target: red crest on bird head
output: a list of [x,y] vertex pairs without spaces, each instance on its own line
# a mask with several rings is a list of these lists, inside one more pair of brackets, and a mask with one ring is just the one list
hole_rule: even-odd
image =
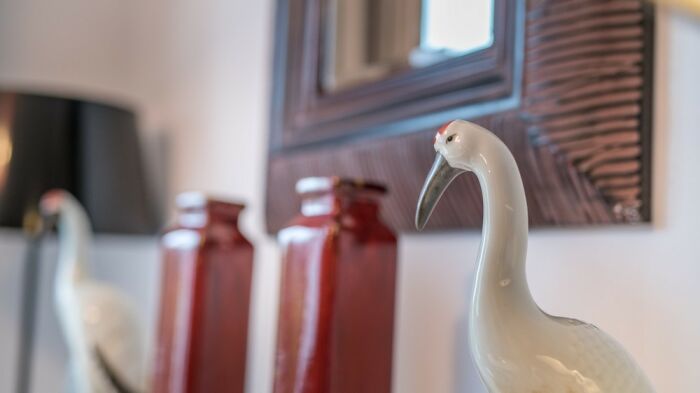
[[452,122],[452,121],[449,122],[444,124],[439,128],[438,133],[441,135],[443,135],[446,131],[449,126]]
[[65,199],[65,191],[58,189],[52,189],[44,194],[41,198],[40,202],[40,206],[42,210],[46,213],[50,214],[54,214],[58,212]]
[[436,135],[434,136],[433,143],[434,144],[436,143],[438,135],[444,135],[444,134],[449,126],[452,122],[453,121],[451,121],[442,125],[438,130]]

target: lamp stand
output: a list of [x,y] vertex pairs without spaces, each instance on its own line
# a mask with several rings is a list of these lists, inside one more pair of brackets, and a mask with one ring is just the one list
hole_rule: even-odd
[[35,329],[35,323],[37,312],[38,289],[40,268],[39,263],[41,246],[44,232],[40,229],[36,230],[27,230],[27,245],[25,253],[25,258],[23,266],[23,275],[22,282],[23,286],[20,311],[19,340],[17,367],[16,393],[29,393],[31,385],[32,358],[34,345]]

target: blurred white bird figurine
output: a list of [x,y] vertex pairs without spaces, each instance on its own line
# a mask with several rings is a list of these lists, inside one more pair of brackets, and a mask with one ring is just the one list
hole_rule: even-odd
[[422,229],[440,197],[452,180],[465,171],[473,171],[480,182],[484,204],[484,213],[482,243],[478,259],[469,330],[472,354],[483,382],[490,393],[653,393],[653,388],[638,365],[615,340],[594,326],[577,320],[550,316],[540,310],[531,296],[526,279],[525,265],[528,227],[527,207],[523,185],[515,160],[506,146],[490,131],[466,121],[454,121],[439,129],[434,144],[437,156],[420,195],[416,216],[416,227]]
[[143,383],[142,378],[143,357],[140,333],[134,311],[124,296],[115,289],[91,279],[87,271],[88,253],[91,240],[91,227],[86,213],[77,200],[67,192],[53,189],[43,196],[40,203],[40,209],[45,216],[58,215],[58,229],[59,245],[57,269],[54,286],[55,307],[69,352],[69,391],[76,393],[119,393],[140,391]]

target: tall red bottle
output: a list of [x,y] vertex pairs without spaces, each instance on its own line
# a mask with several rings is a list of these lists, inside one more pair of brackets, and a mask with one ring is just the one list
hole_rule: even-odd
[[161,311],[153,391],[157,393],[180,393],[243,392],[245,384],[246,354],[250,293],[253,263],[253,246],[240,232],[237,223],[243,205],[209,199],[198,193],[185,193],[176,198],[179,211],[176,224],[162,236],[161,244],[164,258],[161,298]]
[[396,236],[379,218],[379,199],[386,192],[382,186],[357,181],[335,178],[306,178],[297,183],[297,191],[302,197],[301,214],[278,234],[283,256],[274,389],[275,393],[387,393],[391,391],[396,271]]

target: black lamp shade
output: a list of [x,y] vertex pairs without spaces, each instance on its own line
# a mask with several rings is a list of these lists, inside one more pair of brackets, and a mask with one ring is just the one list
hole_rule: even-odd
[[0,92],[0,226],[20,227],[24,216],[29,209],[36,209],[39,198],[46,191],[53,188],[63,188],[74,194],[87,210],[96,231],[118,233],[151,233],[157,229],[157,219],[147,187],[137,132],[137,122],[133,112],[114,106],[80,100],[31,94]]

